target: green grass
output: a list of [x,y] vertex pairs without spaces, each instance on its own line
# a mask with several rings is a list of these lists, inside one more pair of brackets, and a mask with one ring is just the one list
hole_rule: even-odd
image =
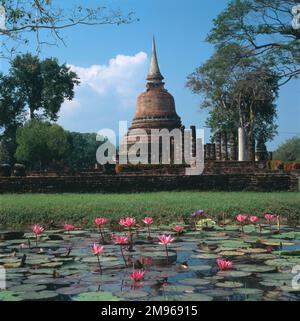
[[238,213],[261,214],[268,212],[280,213],[292,220],[300,221],[300,193],[291,192],[258,193],[254,192],[160,192],[156,193],[118,194],[8,194],[0,195],[0,226],[16,227],[31,224],[36,222],[45,223],[52,221],[56,224],[67,222],[92,224],[94,216],[105,216],[111,219],[116,219],[120,217],[130,215],[138,217],[153,216],[159,223],[169,223],[200,208],[210,215],[217,215],[224,212],[232,217]]

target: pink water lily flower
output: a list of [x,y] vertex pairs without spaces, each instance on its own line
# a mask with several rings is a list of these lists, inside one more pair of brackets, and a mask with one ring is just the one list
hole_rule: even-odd
[[237,221],[241,223],[245,222],[247,220],[247,216],[242,214],[238,214],[236,217]]
[[35,224],[32,228],[32,232],[35,233],[36,239],[36,246],[38,246],[38,238],[41,233],[42,235],[42,233],[44,230],[45,229],[41,226],[37,224]]
[[94,243],[92,247],[91,248],[91,249],[94,254],[95,255],[99,256],[104,250],[104,246],[99,245],[95,243]]
[[128,217],[120,219],[119,224],[120,225],[125,227],[130,228],[135,225],[136,221],[136,219],[132,217]]
[[233,267],[233,263],[230,261],[229,260],[217,259],[216,262],[221,272],[222,271],[223,271],[231,269]]
[[118,245],[120,245],[121,254],[124,261],[125,266],[127,269],[128,265],[127,267],[127,263],[123,250],[123,246],[128,244],[129,243],[128,241],[128,237],[122,236],[114,235],[113,234],[112,239],[114,239],[114,243]]
[[169,262],[168,245],[172,243],[174,240],[174,238],[169,235],[160,235],[158,238],[160,242],[158,243],[164,245],[165,245],[165,249],[167,258],[167,263],[169,263]]
[[254,224],[258,221],[258,217],[254,215],[252,217],[251,215],[249,219],[250,221],[250,222]]
[[272,232],[272,222],[275,218],[275,215],[267,213],[266,215],[265,213],[265,217],[269,224],[270,232],[271,234]]
[[183,227],[182,227],[178,225],[176,226],[175,226],[174,230],[178,233],[182,232],[183,231]]
[[144,278],[145,272],[145,271],[140,270],[136,270],[134,271],[130,274],[130,278],[135,282],[138,282]]
[[160,235],[158,238],[160,242],[158,243],[163,245],[167,245],[171,244],[174,240],[173,236],[172,238],[171,235]]
[[37,235],[43,234],[42,233],[44,230],[45,229],[41,226],[37,224],[32,227],[32,232],[36,234]]
[[265,214],[265,216],[266,220],[270,221],[274,219],[275,217],[275,215],[271,214]]
[[96,217],[94,221],[97,226],[101,226],[106,224],[108,221],[108,219],[103,217]]
[[118,245],[124,245],[128,244],[128,237],[122,236],[118,236],[116,235],[112,238],[114,238],[114,243]]
[[67,231],[71,231],[75,229],[75,226],[71,224],[64,224],[64,229]]
[[143,221],[146,225],[150,225],[153,224],[153,218],[151,217],[145,217],[143,220]]

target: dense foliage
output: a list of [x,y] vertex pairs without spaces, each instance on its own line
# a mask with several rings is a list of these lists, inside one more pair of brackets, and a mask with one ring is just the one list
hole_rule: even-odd
[[273,154],[273,159],[277,160],[286,161],[299,161],[300,163],[300,137],[294,137],[290,139],[289,139],[275,150]]

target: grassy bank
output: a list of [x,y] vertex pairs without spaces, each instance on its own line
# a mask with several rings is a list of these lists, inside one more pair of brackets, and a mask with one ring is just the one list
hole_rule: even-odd
[[123,194],[8,194],[0,195],[0,225],[14,227],[35,223],[48,223],[52,221],[58,224],[65,222],[84,223],[92,224],[94,216],[104,216],[114,219],[124,216],[130,215],[138,217],[151,216],[155,217],[157,221],[164,223],[170,222],[184,215],[188,215],[195,210],[201,208],[210,214],[217,215],[224,212],[233,217],[236,213],[262,214],[267,211],[279,213],[293,220],[300,220],[300,193],[284,192],[265,193],[245,192],[159,192],[157,193]]

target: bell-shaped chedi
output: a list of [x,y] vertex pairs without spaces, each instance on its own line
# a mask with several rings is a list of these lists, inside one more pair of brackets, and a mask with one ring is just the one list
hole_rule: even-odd
[[[180,118],[176,112],[174,98],[164,87],[163,77],[160,71],[158,63],[154,38],[153,37],[152,56],[147,81],[146,91],[140,94],[137,99],[135,115],[127,134],[124,138],[123,142],[120,147],[120,155],[128,153],[128,157],[137,155],[140,157],[139,161],[144,164],[157,162],[161,164],[162,158],[162,150],[170,149],[170,158],[174,160],[174,141],[172,136],[168,146],[163,146],[161,134],[166,131],[170,132],[174,129],[179,129],[183,131]],[[155,153],[152,141],[157,140],[159,146]],[[123,156],[118,159],[122,164],[124,159]],[[124,158],[126,163],[127,156]],[[178,147],[179,153],[181,147]]]
[[148,132],[154,128],[162,129],[164,128],[170,130],[176,128],[181,128],[181,121],[176,112],[174,98],[164,87],[163,77],[160,71],[158,63],[155,43],[155,39],[153,37],[152,54],[151,62],[147,79],[147,90],[139,95],[137,99],[136,110],[132,125],[129,129],[143,129]]

